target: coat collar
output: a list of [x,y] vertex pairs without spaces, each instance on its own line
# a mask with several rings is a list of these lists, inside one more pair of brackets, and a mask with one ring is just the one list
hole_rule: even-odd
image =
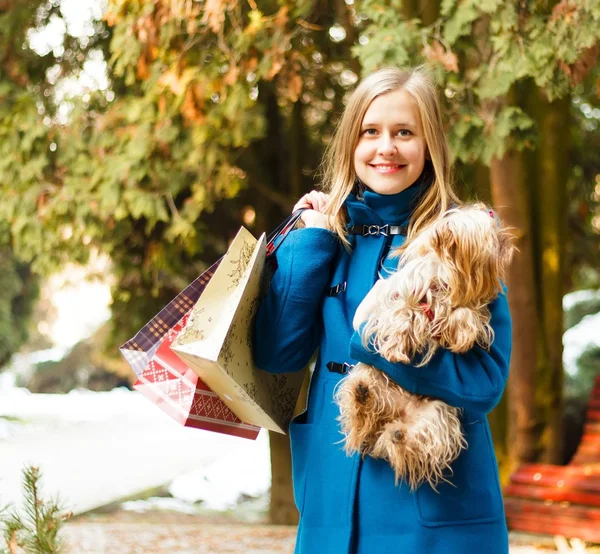
[[360,197],[353,193],[348,196],[345,203],[348,213],[348,225],[365,224],[384,224],[399,225],[407,223],[419,201],[431,183],[432,179],[424,179],[420,178],[412,185],[399,193],[391,195],[382,195],[374,192],[367,188]]

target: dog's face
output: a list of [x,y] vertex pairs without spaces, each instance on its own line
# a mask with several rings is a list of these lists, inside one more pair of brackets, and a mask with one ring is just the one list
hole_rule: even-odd
[[501,280],[505,279],[506,271],[513,253],[512,238],[490,211],[480,204],[450,210],[439,220],[434,223],[419,237],[415,241],[414,247],[418,256],[434,255],[441,263],[438,270],[437,286],[447,291],[451,300],[461,304],[476,302],[486,303],[492,300],[501,289]]

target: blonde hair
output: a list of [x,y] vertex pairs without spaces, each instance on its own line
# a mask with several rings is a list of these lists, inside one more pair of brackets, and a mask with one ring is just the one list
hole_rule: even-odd
[[321,168],[323,190],[331,196],[325,213],[330,216],[333,229],[348,249],[350,244],[347,238],[346,225],[346,216],[343,209],[344,202],[355,186],[357,178],[354,167],[354,152],[358,143],[361,125],[365,114],[372,101],[380,95],[403,89],[411,95],[419,110],[427,148],[433,169],[433,182],[418,204],[411,218],[405,245],[424,228],[438,218],[452,206],[461,204],[453,189],[450,150],[443,126],[437,89],[431,76],[423,67],[404,70],[391,67],[378,70],[362,80],[351,94],[346,107],[325,153]]

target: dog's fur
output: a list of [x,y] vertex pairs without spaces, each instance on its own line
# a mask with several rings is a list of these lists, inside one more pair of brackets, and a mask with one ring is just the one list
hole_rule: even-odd
[[[358,308],[354,321],[356,330],[364,320],[363,343],[391,362],[411,363],[418,367],[427,365],[439,347],[462,354],[476,345],[489,349],[494,337],[488,305],[500,292],[513,251],[511,236],[486,206],[477,204],[450,210],[412,240],[402,252],[398,271],[386,280],[380,279]],[[460,423],[460,409],[435,399],[408,393],[379,370],[364,364],[357,364],[339,384],[335,397],[340,409],[340,420],[347,453],[357,452],[388,460],[395,472],[396,483],[402,478],[413,490],[425,481],[434,488],[451,473],[451,464],[467,446]]]

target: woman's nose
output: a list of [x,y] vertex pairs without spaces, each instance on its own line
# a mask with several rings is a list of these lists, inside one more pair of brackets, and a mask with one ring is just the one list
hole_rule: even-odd
[[382,155],[387,156],[392,155],[396,153],[396,147],[392,139],[389,135],[382,135],[380,143],[378,148],[378,152]]

